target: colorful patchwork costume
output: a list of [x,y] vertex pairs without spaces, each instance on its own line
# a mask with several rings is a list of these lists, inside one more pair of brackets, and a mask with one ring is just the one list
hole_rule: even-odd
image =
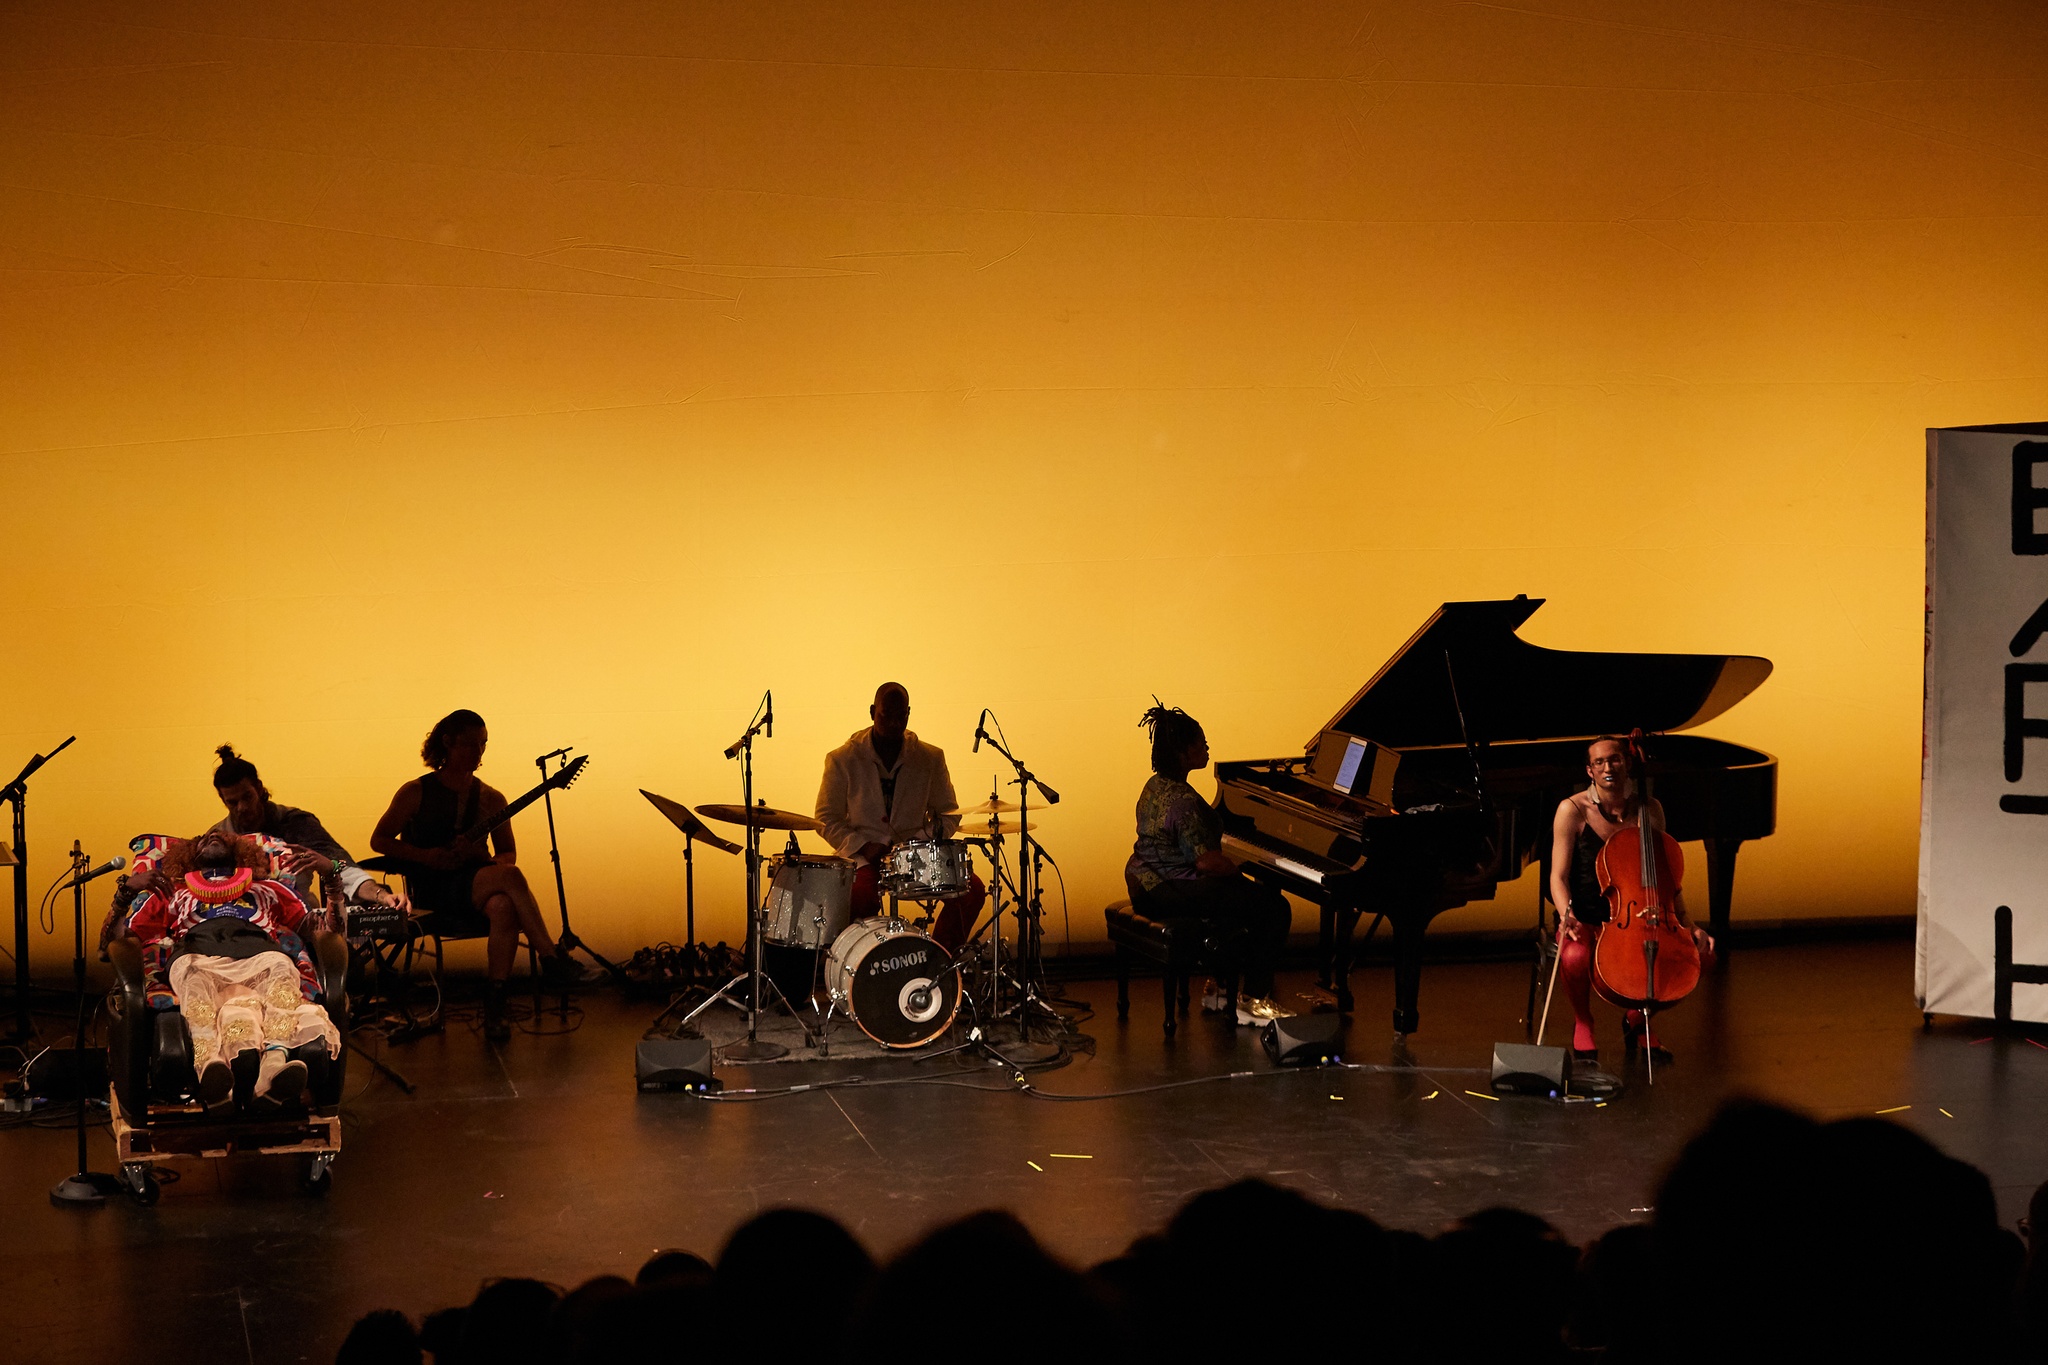
[[194,867],[190,842],[146,835],[131,842],[139,871],[156,868],[175,889],[149,891],[135,901],[128,918],[128,929],[142,945],[146,997],[151,1010],[181,1009],[192,1037],[195,1066],[202,1071],[214,1060],[228,1062],[252,1047],[284,1051],[319,1039],[332,1057],[339,1053],[339,1032],[317,1001],[319,988],[312,961],[299,932],[312,913],[289,884],[272,876],[286,846],[258,835],[234,838],[236,867],[224,874]]

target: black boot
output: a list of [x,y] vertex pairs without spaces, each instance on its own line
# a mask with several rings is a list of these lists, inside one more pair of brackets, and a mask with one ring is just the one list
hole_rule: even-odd
[[487,985],[484,1007],[484,1035],[487,1041],[497,1043],[509,1041],[512,1031],[505,1017],[509,986],[507,981],[491,981]]

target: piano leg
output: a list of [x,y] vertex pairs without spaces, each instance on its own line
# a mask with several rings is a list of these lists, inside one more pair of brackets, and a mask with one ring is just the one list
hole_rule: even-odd
[[1707,880],[1709,911],[1709,931],[1715,939],[1717,953],[1725,954],[1728,950],[1727,939],[1732,901],[1732,888],[1737,855],[1743,839],[1708,839],[1704,841],[1707,865]]
[[1323,931],[1320,956],[1321,970],[1319,984],[1334,994],[1340,1014],[1350,1014],[1354,1003],[1349,981],[1355,950],[1354,940],[1356,925],[1361,913],[1359,907],[1327,904],[1322,907]]
[[1424,913],[1411,914],[1392,914],[1394,958],[1394,1001],[1393,1024],[1396,1035],[1409,1035],[1419,1030],[1418,998],[1421,975],[1423,942],[1431,915]]

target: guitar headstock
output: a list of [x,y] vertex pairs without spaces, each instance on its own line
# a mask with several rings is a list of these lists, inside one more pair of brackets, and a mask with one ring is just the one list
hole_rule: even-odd
[[562,769],[545,780],[544,786],[558,790],[565,789],[574,783],[582,773],[589,761],[589,755],[580,755],[572,760]]

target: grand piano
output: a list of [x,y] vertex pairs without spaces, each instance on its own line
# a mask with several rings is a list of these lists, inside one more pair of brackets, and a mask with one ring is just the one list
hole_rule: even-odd
[[1511,600],[1444,603],[1308,743],[1302,756],[1217,763],[1224,851],[1254,876],[1322,906],[1323,972],[1343,1011],[1352,1008],[1348,977],[1356,924],[1362,912],[1384,915],[1392,930],[1395,965],[1394,1028],[1400,1035],[1417,1031],[1423,935],[1436,914],[1492,895],[1536,861],[1548,877],[1553,816],[1558,802],[1585,784],[1585,743],[1597,735],[1645,731],[1652,791],[1664,804],[1669,832],[1680,842],[1704,841],[1710,932],[1725,935],[1738,847],[1775,830],[1776,759],[1760,751],[1712,738],[1671,734],[1715,719],[1755,689],[1771,673],[1770,661],[1752,656],[1559,651],[1528,644],[1515,632],[1544,602],[1521,595]]

